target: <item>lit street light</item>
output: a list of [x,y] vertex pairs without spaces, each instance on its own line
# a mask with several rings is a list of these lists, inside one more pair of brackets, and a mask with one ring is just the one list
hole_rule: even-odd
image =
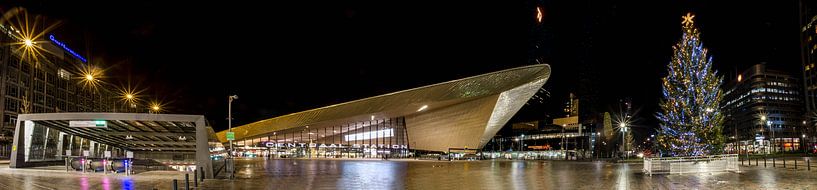
[[153,113],[157,114],[161,112],[164,108],[163,109],[163,104],[157,101],[153,101],[149,104],[148,109],[149,113]]
[[619,127],[622,133],[622,145],[621,143],[622,149],[622,153],[624,154],[625,158],[625,160],[627,155],[626,152],[626,146],[625,137],[627,133],[626,133],[628,129],[627,125],[625,122],[621,122],[620,124],[619,122]]
[[768,152],[773,152],[776,148],[775,138],[774,131],[772,128],[771,123],[771,121],[768,121],[766,115],[761,115],[761,125],[765,124],[768,127],[770,136],[769,142],[770,146],[768,147],[773,148]]

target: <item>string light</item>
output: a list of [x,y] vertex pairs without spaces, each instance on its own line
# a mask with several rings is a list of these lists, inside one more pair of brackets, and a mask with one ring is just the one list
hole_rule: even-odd
[[699,156],[718,152],[719,145],[722,140],[720,132],[724,118],[717,109],[722,96],[720,90],[722,80],[712,68],[712,58],[707,55],[708,51],[700,41],[700,34],[694,26],[693,15],[689,13],[683,17],[682,23],[684,30],[681,40],[673,48],[672,60],[668,66],[669,74],[664,78],[662,83],[663,89],[662,94],[664,98],[660,105],[661,109],[657,115],[661,123],[659,133],[656,139],[658,146],[666,156]]

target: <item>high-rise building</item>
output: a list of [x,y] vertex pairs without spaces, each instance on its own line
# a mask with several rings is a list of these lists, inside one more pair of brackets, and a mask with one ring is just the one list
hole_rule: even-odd
[[734,80],[726,82],[723,87],[724,91],[721,107],[725,115],[724,134],[727,139],[727,152],[736,152],[736,143],[741,146],[741,151],[758,152],[763,153],[768,152],[791,151],[799,149],[801,140],[801,134],[804,129],[802,115],[802,92],[800,88],[801,83],[799,79],[785,72],[767,69],[765,64],[756,64],[737,76]]
[[811,1],[801,0],[799,4],[800,12],[800,20],[801,56],[804,80],[803,79],[805,98],[805,108],[808,114],[817,111],[817,68],[815,68],[815,64],[817,64],[817,54],[814,53],[817,51],[817,2]]
[[83,80],[90,80],[82,74],[83,68],[88,68],[87,59],[72,49],[55,34],[47,34],[30,45],[39,51],[35,58],[24,58],[25,40],[13,26],[5,25],[0,25],[0,44],[14,44],[0,46],[0,98],[0,156],[9,151],[3,151],[9,148],[15,128],[17,115],[25,113],[76,112],[104,112],[115,111],[119,101],[109,87],[100,82],[94,87],[82,85]]

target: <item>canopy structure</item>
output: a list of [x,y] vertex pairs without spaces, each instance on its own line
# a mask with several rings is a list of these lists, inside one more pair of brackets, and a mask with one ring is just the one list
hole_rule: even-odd
[[[186,154],[195,155],[196,165],[202,167],[211,168],[208,141],[216,141],[213,130],[206,126],[204,116],[200,115],[156,114],[132,113],[39,113],[37,114],[22,114],[18,116],[13,145],[13,150],[10,167],[20,167],[35,166],[39,162],[59,160],[61,156],[80,156],[82,151],[89,151],[92,157],[103,157],[101,148],[107,151],[116,150],[139,152],[166,152],[166,154]],[[78,144],[74,138],[83,139]],[[70,154],[72,150],[79,153]]]

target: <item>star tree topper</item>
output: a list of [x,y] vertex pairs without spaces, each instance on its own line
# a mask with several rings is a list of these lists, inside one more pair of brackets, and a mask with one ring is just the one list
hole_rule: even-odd
[[685,27],[690,27],[694,24],[693,18],[696,16],[691,13],[687,13],[687,15],[686,16],[682,16],[683,22],[682,20],[682,25],[683,23]]

